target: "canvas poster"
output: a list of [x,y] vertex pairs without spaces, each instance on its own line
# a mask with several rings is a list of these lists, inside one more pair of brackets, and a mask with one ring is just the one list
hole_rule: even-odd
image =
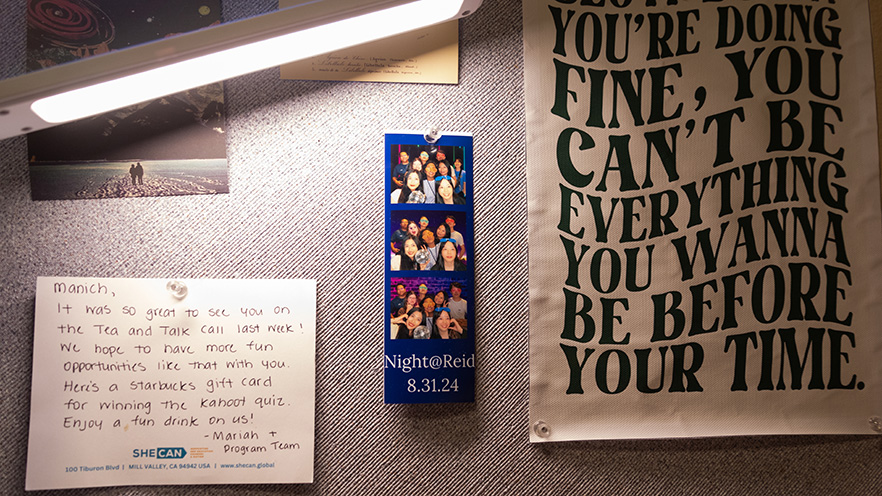
[[879,431],[882,408],[880,285],[882,281],[879,165],[868,4],[864,1],[793,0],[785,4],[718,0],[524,0],[530,271],[530,418],[532,441],[771,434],[871,434]]

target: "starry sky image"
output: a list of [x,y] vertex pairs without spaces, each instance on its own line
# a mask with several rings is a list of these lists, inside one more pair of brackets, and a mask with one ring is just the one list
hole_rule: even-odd
[[112,50],[116,50],[220,23],[221,10],[219,0],[125,0],[28,0],[28,34],[29,70],[34,70],[47,66]]

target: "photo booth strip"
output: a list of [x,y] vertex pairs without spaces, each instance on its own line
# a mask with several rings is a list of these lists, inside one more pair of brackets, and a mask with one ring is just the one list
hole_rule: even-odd
[[474,163],[471,135],[445,133],[433,128],[430,132],[391,132],[386,134],[385,145],[386,248],[385,273],[386,294],[384,326],[384,401],[388,404],[474,402],[475,336],[480,331],[475,324],[473,190],[471,182]]

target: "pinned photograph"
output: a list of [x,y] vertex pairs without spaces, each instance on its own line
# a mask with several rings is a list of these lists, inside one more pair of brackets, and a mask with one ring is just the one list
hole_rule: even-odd
[[441,403],[474,401],[475,361],[474,240],[473,198],[470,180],[473,163],[473,138],[466,134],[387,133],[385,147],[386,196],[385,237],[386,248],[385,275],[388,291],[385,303],[384,348],[384,402],[389,403]]
[[[33,200],[83,199],[229,193],[225,135],[223,83],[216,83],[32,133],[28,137],[28,152]],[[219,0],[184,0],[176,2],[89,0],[28,0],[27,69],[34,71],[156,40],[220,23],[221,6]]]

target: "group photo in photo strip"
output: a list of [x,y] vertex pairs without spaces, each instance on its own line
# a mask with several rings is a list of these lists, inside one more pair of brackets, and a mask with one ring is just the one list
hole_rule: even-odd
[[468,334],[468,308],[470,297],[469,289],[464,279],[399,278],[393,278],[391,284],[391,293],[390,297],[391,307],[390,317],[391,329],[390,339],[464,339]]
[[417,270],[426,271],[446,271],[463,272],[467,270],[468,252],[464,236],[459,229],[464,230],[468,228],[465,221],[465,212],[455,212],[444,210],[418,210],[392,210],[388,228],[391,233],[389,246],[390,264],[391,271]]

